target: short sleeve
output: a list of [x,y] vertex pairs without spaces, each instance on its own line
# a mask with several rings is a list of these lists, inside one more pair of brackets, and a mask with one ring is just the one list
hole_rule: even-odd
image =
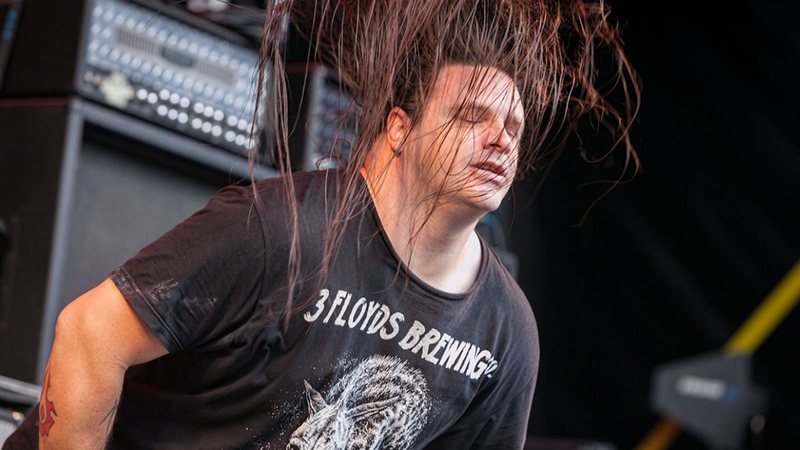
[[145,248],[111,274],[111,278],[140,318],[161,341],[170,352],[186,349],[197,349],[210,346],[246,321],[257,304],[263,279],[267,249],[261,222],[247,188],[229,187],[218,192],[205,207]]

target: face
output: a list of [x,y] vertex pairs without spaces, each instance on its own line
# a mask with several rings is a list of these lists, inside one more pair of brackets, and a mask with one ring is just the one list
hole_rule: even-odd
[[519,93],[512,79],[502,71],[490,67],[459,65],[448,65],[440,71],[433,87],[430,98],[409,135],[403,150],[412,161],[411,171],[424,196],[441,194],[441,206],[463,207],[481,214],[498,209],[512,182],[516,172],[520,140],[524,124],[524,114]]

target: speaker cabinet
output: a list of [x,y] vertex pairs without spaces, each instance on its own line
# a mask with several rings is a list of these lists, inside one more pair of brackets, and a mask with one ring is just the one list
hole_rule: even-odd
[[0,95],[0,334],[0,376],[40,384],[52,342],[55,319],[66,304],[104,279],[111,270],[203,205],[216,190],[227,184],[274,176],[276,172],[258,165],[251,174],[246,157],[254,107],[251,71],[255,70],[256,53],[241,37],[162,2],[150,0],[81,0],[65,2],[25,0]]
[[[143,247],[202,206],[215,191],[227,184],[248,182],[248,165],[246,159],[111,109],[74,97],[61,97],[50,99],[0,99],[0,128],[3,136],[0,157],[0,217],[7,227],[7,246],[0,268],[0,374],[15,379],[40,384],[52,341],[54,325],[58,314],[67,303],[104,279],[108,273]],[[275,176],[270,169],[257,168],[254,174],[258,179]]]

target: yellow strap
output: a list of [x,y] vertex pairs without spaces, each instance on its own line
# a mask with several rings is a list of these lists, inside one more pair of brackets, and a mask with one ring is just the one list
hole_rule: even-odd
[[659,450],[663,449],[667,446],[677,437],[680,432],[680,425],[674,421],[669,419],[662,419],[635,448],[638,450]]
[[748,319],[727,342],[724,348],[725,353],[751,353],[755,351],[796,305],[800,299],[800,261],[798,261],[781,281],[751,315]]

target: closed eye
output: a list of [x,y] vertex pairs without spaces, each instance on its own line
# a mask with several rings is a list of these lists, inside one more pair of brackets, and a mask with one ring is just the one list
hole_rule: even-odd
[[522,121],[518,117],[518,116],[512,113],[507,116],[505,124],[505,128],[507,133],[513,138],[517,137],[522,131]]
[[506,127],[506,131],[511,138],[513,139],[517,138],[517,137],[519,133],[520,132],[519,127]]
[[476,124],[480,123],[484,120],[483,117],[475,114],[470,113],[466,113],[464,114],[460,114],[456,117],[460,120],[464,122],[472,124]]
[[[455,118],[463,122],[473,125],[481,123],[492,117],[492,110],[489,106],[476,103],[469,105],[463,105],[455,111]],[[521,132],[522,128],[521,121],[512,114],[504,125],[506,132],[512,139],[517,137]]]
[[472,124],[477,124],[485,121],[490,114],[489,108],[483,105],[475,104],[468,104],[466,105],[461,105],[455,109],[454,114],[455,117],[460,120]]

